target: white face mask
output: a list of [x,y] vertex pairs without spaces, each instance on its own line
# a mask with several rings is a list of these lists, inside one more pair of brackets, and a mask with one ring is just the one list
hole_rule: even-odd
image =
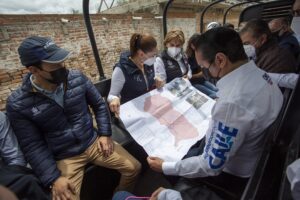
[[293,17],[291,25],[291,29],[293,30],[295,34],[300,35],[300,17]]
[[256,58],[256,54],[255,47],[252,45],[243,45],[245,52],[249,60],[254,60],[255,62]]
[[146,59],[144,62],[145,65],[150,66],[151,66],[155,63],[156,59],[155,57],[151,57],[151,58]]
[[168,55],[173,58],[177,56],[181,51],[181,48],[175,47],[169,47],[167,50]]

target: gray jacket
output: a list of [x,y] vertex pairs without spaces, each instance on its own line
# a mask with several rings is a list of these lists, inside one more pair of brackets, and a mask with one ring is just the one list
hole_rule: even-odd
[[4,113],[0,111],[0,159],[6,165],[15,165],[26,166],[26,163],[23,155],[19,147],[19,145],[15,135],[10,125],[10,123],[8,119]]

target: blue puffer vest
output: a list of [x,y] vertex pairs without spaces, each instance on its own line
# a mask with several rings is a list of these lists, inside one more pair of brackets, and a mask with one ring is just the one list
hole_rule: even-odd
[[[154,65],[150,66],[144,65],[144,75],[142,72],[129,58],[130,56],[130,52],[125,52],[121,54],[119,63],[117,63],[115,67],[119,67],[121,69],[123,73],[125,78],[125,82],[123,88],[121,92],[121,102],[124,103],[144,94],[155,88],[154,75]],[[147,84],[146,82],[147,79]]]
[[[167,78],[166,82],[168,83],[174,79],[178,77],[182,77],[188,73],[188,70],[187,71],[184,75],[182,72],[179,63],[173,58],[168,55],[167,50],[163,50],[165,51],[162,51],[160,56],[164,64],[167,77]],[[185,65],[187,69],[188,69],[188,61],[185,55],[183,55],[182,60],[182,61]]]
[[[30,81],[30,73],[24,78],[22,86],[10,95],[7,102],[7,113],[26,159],[45,186],[51,185],[53,181],[60,176],[60,172],[56,166],[56,161],[78,155],[82,153],[91,145],[98,135],[111,135],[111,130],[110,117],[106,106],[101,96],[90,80],[77,70],[69,70],[68,77],[65,85],[64,102],[64,107],[59,106],[55,101],[38,92],[34,91]],[[94,112],[98,126],[98,134],[93,127],[93,121],[88,105],[90,105]]]

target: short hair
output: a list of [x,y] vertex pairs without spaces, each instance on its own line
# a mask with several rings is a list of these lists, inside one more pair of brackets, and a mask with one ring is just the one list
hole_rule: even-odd
[[201,35],[197,41],[195,46],[197,50],[200,50],[202,54],[204,59],[211,63],[214,62],[216,54],[220,52],[226,55],[230,61],[230,62],[234,63],[241,60],[247,60],[247,56],[243,47],[243,45],[240,37],[238,33],[234,30],[222,27],[218,27],[210,30]]
[[146,53],[151,51],[155,48],[157,47],[157,43],[154,37],[148,34],[143,34],[135,33],[131,36],[130,43],[130,49],[131,55],[136,55],[137,51],[140,50],[141,50]]
[[230,23],[226,23],[222,26],[226,28],[230,28],[234,29],[234,25]]
[[185,43],[185,39],[184,34],[182,31],[177,29],[178,30],[172,30],[167,33],[164,40],[164,44],[165,48],[167,44],[168,43],[172,40],[176,39],[180,41],[182,45]]
[[273,19],[272,21],[277,21],[281,23],[283,25],[287,26],[288,28],[289,24],[290,26],[289,19],[284,17],[280,17],[280,18]]
[[260,19],[255,19],[247,22],[245,26],[243,27],[239,33],[242,35],[243,34],[247,32],[250,32],[254,38],[259,38],[261,35],[266,34],[268,39],[271,37],[271,32],[267,23],[267,22],[264,21]]
[[192,49],[192,44],[195,48],[197,46],[195,45],[197,40],[198,40],[200,35],[201,35],[200,33],[196,33],[194,34],[189,38],[186,49],[186,54],[188,57],[192,57],[194,54],[194,49]]

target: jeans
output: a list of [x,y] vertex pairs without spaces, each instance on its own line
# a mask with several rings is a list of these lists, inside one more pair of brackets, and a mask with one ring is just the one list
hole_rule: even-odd
[[214,99],[218,97],[217,96],[216,94],[218,90],[215,85],[214,85],[208,81],[205,81],[201,84],[194,84],[193,86],[201,92]]
[[112,199],[113,200],[148,200],[151,198],[149,197],[139,197],[135,196],[132,194],[126,191],[120,191],[116,193],[115,193]]
[[128,192],[124,191],[120,191],[116,193],[115,193],[112,199],[113,200],[126,200],[128,197],[133,196],[134,196],[134,195]]

